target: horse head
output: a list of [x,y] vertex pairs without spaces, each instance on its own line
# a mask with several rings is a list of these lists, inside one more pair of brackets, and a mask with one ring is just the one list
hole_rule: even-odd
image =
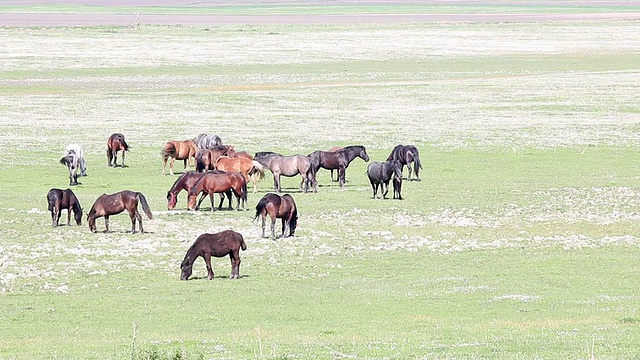
[[170,190],[168,193],[167,191],[168,209],[169,210],[173,210],[175,207],[177,203],[177,194],[173,193]]
[[87,221],[89,225],[89,230],[94,233],[95,233],[97,229],[96,226],[95,222],[96,218],[89,213],[87,213]]
[[189,276],[191,276],[192,272],[192,267],[193,263],[189,261],[189,257],[185,257],[185,258],[181,264],[181,280],[188,280]]
[[360,146],[360,150],[359,155],[365,162],[368,162],[369,161],[369,157],[364,146]]

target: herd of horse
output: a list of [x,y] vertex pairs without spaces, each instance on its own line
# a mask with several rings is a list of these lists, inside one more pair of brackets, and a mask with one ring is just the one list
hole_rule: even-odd
[[[257,193],[257,183],[264,177],[266,168],[273,174],[275,193],[267,193],[256,203],[254,221],[260,217],[262,224],[262,237],[265,237],[266,218],[270,218],[271,238],[276,239],[275,225],[278,218],[282,220],[281,237],[294,236],[297,225],[298,211],[295,201],[290,194],[281,195],[281,176],[290,177],[301,175],[300,190],[317,192],[318,183],[316,175],[321,168],[331,170],[331,181],[337,181],[342,188],[346,182],[346,170],[353,159],[360,158],[368,163],[370,159],[364,146],[358,145],[332,148],[328,151],[317,150],[307,155],[287,155],[266,151],[252,155],[244,151],[237,152],[233,146],[223,144],[220,136],[201,134],[193,139],[167,142],[161,152],[163,163],[162,175],[166,175],[166,165],[170,158],[169,173],[174,176],[173,167],[175,160],[184,160],[184,171],[167,192],[167,209],[176,209],[179,193],[183,190],[187,193],[187,210],[199,210],[202,201],[209,195],[212,210],[221,209],[224,201],[228,199],[228,208],[232,209],[232,197],[236,196],[236,210],[246,210],[247,194],[247,183],[253,183],[253,193]],[[393,198],[402,200],[402,177],[404,165],[408,168],[408,180],[420,180],[419,171],[422,167],[417,147],[411,145],[397,145],[385,161],[372,161],[366,169],[375,200],[380,188],[380,198],[385,199],[389,191],[389,182],[393,187]],[[239,251],[247,249],[242,234],[229,230],[214,234],[201,234],[189,249],[181,265],[181,279],[186,280],[191,276],[193,263],[197,257],[204,257],[209,279],[213,279],[210,257],[230,256],[232,265],[231,278],[238,278],[240,262]],[[140,232],[144,233],[142,218],[138,208],[139,203],[148,218],[153,218],[148,202],[142,193],[126,190],[111,194],[103,194],[96,199],[87,215],[90,232],[97,232],[96,219],[105,217],[105,232],[109,232],[109,216],[127,211],[132,223],[131,233],[135,233],[137,222]],[[53,226],[58,226],[62,210],[67,210],[67,225],[71,225],[71,214],[73,210],[76,225],[81,226],[82,210],[79,200],[72,191],[54,188],[48,192],[47,198]],[[59,162],[67,166],[69,172],[70,186],[78,185],[77,176],[87,176],[84,153],[78,144],[70,144]],[[107,140],[107,158],[109,167],[117,167],[117,152],[122,152],[121,166],[125,167],[125,152],[130,150],[123,134],[114,133]],[[219,194],[220,203],[215,207],[214,194]],[[337,170],[337,180],[333,176],[333,170]],[[186,171],[192,166],[195,171]]]

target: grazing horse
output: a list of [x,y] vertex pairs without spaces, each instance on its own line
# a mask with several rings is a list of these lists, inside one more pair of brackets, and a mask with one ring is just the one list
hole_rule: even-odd
[[[402,167],[399,161],[395,160],[382,162],[373,162],[367,167],[367,172],[373,191],[374,200],[377,196],[378,187],[381,187],[382,198],[385,199],[389,189],[389,183],[391,179],[402,178]],[[394,193],[394,199],[395,197],[395,191]]]
[[60,159],[60,163],[68,167],[69,174],[70,186],[74,185],[78,185],[77,179],[78,175],[79,160],[79,156],[72,150],[68,150],[70,151],[66,151],[65,155]]
[[192,273],[192,268],[195,261],[198,257],[203,257],[205,262],[209,280],[215,279],[211,264],[211,257],[222,257],[229,255],[231,262],[231,273],[230,278],[235,279],[239,278],[239,268],[241,261],[239,256],[240,248],[244,251],[247,247],[242,235],[232,230],[226,230],[221,232],[212,234],[208,233],[203,234],[198,237],[188,250],[181,264],[181,280],[188,280]]
[[199,149],[195,157],[196,161],[196,171],[200,172],[212,170],[216,167],[214,165],[219,157],[227,155],[229,147],[220,145],[215,147],[212,149]]
[[252,155],[245,151],[239,151],[241,152],[236,151],[234,147],[229,145],[228,150],[226,156],[233,158],[241,158],[239,157],[247,158],[251,160],[253,160],[254,157]]
[[201,134],[190,140],[194,142],[199,149],[213,149],[217,146],[222,145],[222,139],[217,135],[213,135]]
[[146,199],[142,193],[125,190],[120,192],[112,194],[103,194],[97,198],[87,216],[90,231],[95,233],[97,228],[95,222],[97,218],[104,217],[105,221],[106,233],[110,232],[109,227],[109,216],[121,213],[125,210],[128,211],[132,224],[132,228],[131,232],[135,233],[136,218],[139,224],[140,232],[144,233],[142,218],[137,209],[139,201],[145,213],[150,220],[153,217]]
[[[188,193],[198,180],[199,181],[206,173],[201,173],[190,171],[182,174],[174,183],[167,193],[168,205],[167,203],[168,210],[172,210],[176,207],[179,192],[184,190]],[[225,193],[220,193],[221,200],[218,209],[221,209],[225,197]],[[231,190],[227,190],[226,194],[229,200],[229,206],[231,209]],[[207,195],[203,193],[196,206],[197,209],[206,196]],[[224,172],[216,170],[212,170],[211,173],[224,173]],[[212,208],[215,206],[212,202]]]
[[[358,145],[353,146],[348,146],[334,152],[318,150],[308,155],[316,172],[321,168],[330,169],[338,169],[338,180],[341,187],[346,183],[345,172],[350,163],[358,156],[366,162],[369,162],[369,157],[364,146]],[[317,187],[317,182],[314,182],[314,187]]]
[[423,168],[420,161],[419,154],[417,148],[413,145],[396,145],[387,159],[387,161],[393,160],[397,160],[401,162],[402,167],[407,166],[408,170],[408,176],[407,180],[411,182],[411,178],[412,170],[410,165],[413,161],[413,168],[417,181],[421,181],[419,174],[419,170]]
[[256,161],[242,157],[236,158],[231,158],[227,156],[220,156],[214,164],[215,169],[230,172],[240,172],[245,178],[246,182],[252,181],[253,187],[253,193],[257,193],[257,184],[264,176],[264,170],[262,164]]
[[118,151],[122,151],[122,167],[125,167],[125,151],[129,151],[129,147],[125,140],[124,135],[120,133],[113,133],[109,138],[107,144],[107,150],[108,166],[117,167],[117,155]]
[[58,226],[62,210],[66,208],[68,217],[67,222],[67,226],[71,226],[71,212],[73,209],[75,222],[79,226],[81,225],[82,213],[80,204],[74,193],[69,189],[64,190],[53,188],[47,193],[48,209],[51,213],[52,221],[52,226]]
[[277,155],[270,155],[257,157],[253,160],[258,162],[271,171],[274,177],[274,186],[277,192],[281,192],[280,176],[292,177],[299,174],[302,178],[300,185],[300,190],[303,190],[303,184],[304,186],[304,191],[308,192],[310,183],[315,183],[315,172],[309,158],[303,155],[284,156],[275,154]]
[[188,161],[189,159],[193,158],[195,164],[195,159],[198,148],[194,142],[190,140],[186,140],[184,141],[171,141],[167,142],[163,148],[161,154],[163,158],[163,168],[162,175],[166,175],[166,168],[167,162],[170,156],[172,158],[170,164],[170,175],[174,175],[173,167],[176,159],[184,161],[184,168],[186,172]]
[[79,158],[79,164],[80,176],[87,176],[86,171],[86,163],[84,153],[80,145],[76,144],[68,144],[66,148],[66,152],[73,150],[75,153]]
[[294,199],[288,194],[283,195],[282,197],[273,193],[266,193],[261,199],[256,206],[256,215],[255,213],[254,222],[260,215],[262,222],[262,237],[265,238],[265,222],[267,214],[271,219],[271,228],[272,238],[275,239],[275,228],[276,218],[280,218],[282,222],[282,232],[281,237],[285,237],[287,227],[289,231],[289,236],[294,236],[298,217],[297,208]]
[[[210,172],[211,173],[205,173],[203,177],[198,181],[194,185],[188,192],[187,209],[190,210],[197,210],[196,201],[196,197],[201,193],[208,194],[210,197],[213,205],[213,193],[224,193],[230,190],[233,192],[237,199],[237,210],[241,210],[240,205],[242,201],[242,208],[245,208],[247,199],[247,193],[246,180],[242,174],[235,172],[231,172],[219,174]],[[231,209],[231,203],[229,208]],[[212,212],[214,209],[212,206]]]

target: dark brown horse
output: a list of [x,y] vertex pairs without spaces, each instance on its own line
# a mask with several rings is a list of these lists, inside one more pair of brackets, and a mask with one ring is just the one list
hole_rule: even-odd
[[192,273],[194,261],[201,256],[205,262],[209,280],[215,279],[211,264],[211,257],[222,257],[229,255],[231,262],[231,273],[230,278],[235,279],[239,278],[239,267],[241,262],[239,254],[241,248],[244,252],[247,248],[242,235],[232,230],[226,230],[221,232],[212,234],[206,233],[199,236],[188,250],[181,264],[181,280],[188,280]]
[[[189,171],[182,174],[174,183],[167,193],[168,206],[168,210],[173,210],[177,203],[179,191],[185,190],[188,193],[198,180],[199,181],[206,173],[200,173],[192,171]],[[231,209],[231,190],[229,190],[225,193],[220,193],[221,200],[218,208],[220,210],[226,194],[229,200],[229,206]],[[195,208],[199,208],[201,203],[208,194],[203,193]],[[223,171],[213,170],[210,173],[224,173]],[[214,205],[212,202],[212,209]]]
[[[187,208],[189,210],[197,210],[196,201],[198,194],[203,193],[209,195],[213,205],[213,193],[224,193],[230,190],[233,192],[237,199],[237,210],[241,210],[240,205],[241,201],[243,209],[246,206],[247,194],[246,180],[242,174],[235,172],[223,173],[221,174],[209,172],[210,173],[205,173],[203,177],[195,183],[193,187],[188,191]],[[214,209],[212,206],[212,212]]]
[[277,192],[281,192],[280,176],[292,177],[299,174],[302,178],[300,185],[300,190],[309,191],[309,184],[315,183],[315,172],[310,160],[307,156],[302,155],[284,156],[275,154],[273,155],[262,156],[254,158],[254,161],[258,162],[271,171],[274,177],[274,186]]
[[214,165],[216,169],[228,172],[239,172],[244,176],[247,183],[251,181],[253,185],[253,193],[257,193],[257,184],[264,176],[264,169],[260,163],[244,157],[232,158],[225,156],[220,156]]
[[198,151],[198,148],[194,142],[190,140],[186,140],[184,141],[170,141],[165,144],[161,153],[163,160],[163,168],[162,175],[166,175],[166,167],[168,159],[171,158],[170,167],[170,174],[174,175],[173,167],[175,160],[184,160],[184,168],[186,172],[189,159],[193,158],[193,163],[195,168],[195,158]]
[[[338,146],[334,146],[329,149],[329,152],[336,152],[339,150],[343,149],[343,147]],[[336,169],[330,169],[330,171],[331,181],[334,182],[338,181],[337,177],[334,181],[334,170]]]
[[67,209],[67,226],[71,226],[71,212],[73,209],[75,222],[79,226],[81,225],[82,213],[80,204],[74,193],[69,189],[65,190],[54,188],[47,193],[48,209],[51,213],[52,221],[52,226],[58,226],[62,209]]
[[220,145],[221,146],[216,146],[212,149],[200,149],[196,154],[196,166],[195,170],[199,172],[205,172],[203,171],[213,170],[217,161],[219,157],[227,155],[229,147]]
[[265,222],[267,214],[271,219],[271,226],[272,238],[275,239],[275,228],[276,218],[282,219],[282,232],[281,237],[285,237],[287,227],[289,229],[288,236],[294,236],[298,217],[297,208],[294,199],[288,194],[283,195],[282,197],[273,193],[266,193],[261,199],[257,205],[254,221],[260,216],[262,221],[262,237],[265,237]]
[[117,155],[118,151],[122,151],[122,167],[125,167],[125,151],[129,151],[129,147],[125,140],[124,135],[120,133],[113,133],[109,138],[107,144],[107,150],[108,166],[117,166]]
[[403,200],[401,193],[402,185],[402,176],[398,177],[394,177],[393,182],[393,199],[396,199]]
[[[318,150],[308,155],[316,172],[321,168],[328,169],[338,169],[338,178],[339,184],[342,188],[346,182],[345,175],[346,169],[353,160],[358,156],[366,162],[369,162],[369,157],[364,146],[360,145],[356,145],[352,146],[348,146],[334,152]],[[317,181],[315,181],[313,185],[317,188]]]
[[393,160],[392,161],[380,162],[374,161],[368,165],[367,172],[373,191],[374,200],[377,196],[378,187],[380,186],[382,197],[384,200],[389,190],[389,182],[393,179],[399,178],[401,181],[402,173],[402,167],[399,161]]
[[407,166],[408,170],[408,176],[407,180],[411,181],[412,170],[410,164],[413,163],[413,168],[417,181],[421,180],[419,176],[419,171],[422,167],[419,156],[418,149],[413,145],[396,145],[387,159],[387,161],[393,160],[397,160],[401,163],[402,167]]
[[131,232],[135,234],[135,225],[137,220],[139,224],[140,232],[144,233],[142,221],[142,217],[137,209],[139,201],[145,213],[150,220],[153,217],[146,199],[142,193],[125,190],[120,192],[112,194],[101,194],[96,200],[87,216],[90,231],[96,233],[96,219],[100,217],[105,217],[105,222],[106,232],[110,232],[109,227],[109,216],[121,213],[125,210],[128,211],[132,224],[132,228]]

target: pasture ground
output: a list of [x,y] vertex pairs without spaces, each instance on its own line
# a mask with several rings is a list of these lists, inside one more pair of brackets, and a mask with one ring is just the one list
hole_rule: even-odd
[[[494,13],[575,15],[573,20],[499,22],[477,21],[226,24],[150,25],[132,29],[113,23],[80,27],[32,25],[0,28],[0,143],[5,155],[0,167],[0,359],[56,358],[248,358],[609,359],[637,359],[640,328],[638,285],[640,179],[637,170],[640,113],[637,92],[640,57],[633,4],[606,2],[588,7],[550,1],[542,6],[503,2],[496,4],[431,5],[434,13],[477,14],[489,8]],[[166,140],[191,138],[201,132],[215,133],[240,150],[307,154],[336,145],[365,144],[372,160],[384,160],[396,143],[417,144],[424,167],[421,182],[404,182],[404,201],[372,199],[363,161],[356,159],[347,171],[347,186],[339,189],[322,170],[318,194],[299,193],[296,178],[284,180],[286,191],[293,194],[302,214],[296,238],[264,240],[251,211],[166,211],[166,191],[177,177],[161,176],[160,149]],[[67,188],[67,172],[58,162],[67,143],[81,143],[87,154],[88,174],[74,190],[86,211],[100,194],[129,189],[144,192],[156,217],[143,220],[148,234],[130,234],[127,215],[111,217],[112,234],[88,232],[87,225],[51,228],[45,197],[51,187]],[[229,228],[243,233],[249,249],[242,253],[241,280],[226,280],[231,270],[228,259],[214,259],[215,280],[207,281],[202,259],[194,264],[195,281],[179,281],[179,263],[196,236]],[[178,16],[182,13],[217,15],[216,11],[248,15],[266,10],[264,6],[156,8],[53,6],[43,8],[16,0],[5,4],[2,13],[130,14],[138,10]],[[131,146],[124,168],[106,168],[105,141],[112,132],[123,132]],[[362,13],[366,3],[339,9],[321,5],[297,8],[285,2],[269,10],[287,15]],[[379,12],[422,14],[426,7],[380,4]],[[256,194],[249,195],[249,209],[272,187],[269,174]]]

